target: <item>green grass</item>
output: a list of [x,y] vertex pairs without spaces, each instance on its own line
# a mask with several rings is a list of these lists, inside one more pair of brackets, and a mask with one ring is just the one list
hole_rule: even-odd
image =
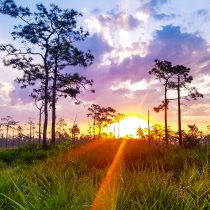
[[[120,167],[120,172],[115,174],[111,183],[107,188],[101,199],[104,203],[100,210],[129,210],[140,209],[144,210],[181,209],[210,209],[210,169],[208,164],[210,158],[208,149],[204,148],[185,149],[177,147],[158,147],[145,145],[141,145],[138,141],[128,141],[124,147],[123,160]],[[8,170],[1,170],[7,162],[1,161],[0,165],[0,209],[55,210],[86,209],[90,209],[95,199],[104,178],[116,154],[121,142],[116,141],[104,141],[101,143],[94,142],[86,145],[78,146],[66,152],[70,145],[61,145],[57,148],[55,153],[44,160],[44,158],[32,158],[36,160],[32,164],[28,164],[31,157],[24,155],[19,157],[29,165],[26,167],[9,168]],[[24,152],[20,154],[28,154]]]
[[25,164],[31,164],[38,161],[44,160],[51,156],[60,154],[65,151],[71,148],[71,144],[68,142],[66,142],[60,145],[56,145],[56,147],[50,146],[45,150],[42,149],[42,146],[38,145],[31,145],[17,148],[13,149],[8,149],[1,151],[0,152],[0,169],[6,167],[10,166],[8,167],[15,166]]

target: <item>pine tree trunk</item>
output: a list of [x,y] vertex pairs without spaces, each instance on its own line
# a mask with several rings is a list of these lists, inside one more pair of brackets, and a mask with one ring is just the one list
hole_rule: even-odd
[[95,119],[94,117],[93,128],[93,138],[95,141]]
[[41,120],[42,110],[40,108],[39,113],[39,144],[40,146],[41,138]]
[[99,125],[99,128],[98,139],[100,139],[101,131],[101,125]]
[[[48,68],[45,69],[45,75],[46,73],[45,78],[46,76],[45,81],[45,86],[44,91],[45,95],[44,102],[44,118],[43,133],[43,148],[46,149],[47,147],[47,135],[48,119],[48,96],[49,98],[48,93],[48,85],[49,75]],[[46,64],[45,65],[46,67]]]
[[53,88],[52,103],[52,126],[51,137],[51,141],[52,145],[55,145],[55,132],[56,116],[56,79],[57,79],[55,75],[53,82]]
[[182,143],[182,137],[181,122],[181,110],[180,95],[180,79],[178,75],[178,85],[177,89],[178,93],[178,126],[179,140],[179,144],[181,147]]
[[6,131],[7,129],[6,134],[6,148],[8,145],[8,138],[9,126],[7,125]]
[[164,115],[165,119],[165,142],[167,146],[168,144],[168,132],[167,117],[167,109],[168,105],[167,100],[167,85],[165,85],[165,95],[164,104],[165,108],[164,106],[165,116]]
[[35,138],[35,128],[33,124],[33,139],[32,137],[33,141],[33,145],[34,144]]
[[29,123],[30,123],[30,131],[29,135],[30,145],[31,143],[32,137],[32,133],[31,128],[32,130],[31,123],[31,119]]
[[150,146],[151,142],[150,131],[150,125],[149,116],[150,118],[149,109],[148,112],[148,141]]
[[57,61],[58,63],[57,59],[57,55],[56,54],[55,62],[54,75],[53,82],[53,86],[52,101],[52,122],[51,141],[52,145],[55,145],[56,141],[55,137],[56,117],[56,94],[57,80],[58,70]]

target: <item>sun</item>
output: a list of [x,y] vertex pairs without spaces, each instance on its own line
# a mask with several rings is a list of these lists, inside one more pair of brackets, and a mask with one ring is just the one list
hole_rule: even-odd
[[127,136],[127,135],[132,137],[133,138],[137,138],[136,132],[137,134],[137,130],[140,126],[143,129],[148,127],[147,121],[144,119],[134,116],[129,116],[127,117],[126,117],[117,123],[110,124],[107,128],[107,131],[112,133],[116,136],[114,137],[123,137]]

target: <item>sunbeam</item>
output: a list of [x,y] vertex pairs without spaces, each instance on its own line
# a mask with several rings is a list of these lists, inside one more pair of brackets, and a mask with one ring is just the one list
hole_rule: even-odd
[[[105,199],[107,195],[110,191],[109,190],[114,188],[115,184],[118,182],[120,173],[121,162],[123,155],[124,148],[127,141],[125,140],[123,141],[122,141],[120,146],[107,173],[101,184],[100,188],[93,203],[91,210],[100,210],[104,209],[105,203]],[[109,203],[107,204],[106,202],[106,205],[109,205]]]

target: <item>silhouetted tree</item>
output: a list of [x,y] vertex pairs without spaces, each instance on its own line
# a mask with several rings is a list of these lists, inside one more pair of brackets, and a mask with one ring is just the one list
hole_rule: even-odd
[[11,137],[12,141],[12,146],[16,145],[15,144],[15,132],[17,129],[16,125],[18,124],[14,125],[11,127],[12,133],[12,139]]
[[3,141],[3,132],[2,134],[3,130],[2,127],[3,127],[0,122],[0,137],[1,135],[0,139],[1,137]]
[[70,132],[72,136],[72,139],[76,139],[78,134],[80,134],[80,130],[77,124],[75,124],[70,128]]
[[198,127],[197,128],[196,124],[191,124],[193,125],[188,125],[189,131],[188,130],[188,135],[193,136],[191,137],[197,138],[201,135],[200,134]]
[[[118,113],[114,116],[113,123],[117,123],[118,125],[118,140],[120,137],[120,121],[126,116],[124,114]],[[115,138],[115,134],[114,132],[114,136]]]
[[[174,89],[176,90],[178,95],[176,99],[178,100],[178,125],[179,141],[179,145],[182,145],[182,139],[181,120],[181,99],[185,99],[188,100],[191,98],[195,100],[199,97],[203,97],[203,95],[199,93],[195,87],[191,87],[188,85],[192,82],[193,78],[193,77],[189,75],[190,71],[190,68],[188,68],[182,65],[177,65],[172,68],[173,74],[173,76],[169,79],[171,79],[170,88]],[[180,93],[183,91],[184,93],[184,95]]]
[[41,129],[42,119],[42,115],[44,111],[44,87],[42,86],[38,89],[34,89],[33,93],[30,94],[30,95],[34,100],[35,105],[39,112],[38,133],[38,141],[40,145],[41,141]]
[[144,134],[142,129],[141,128],[140,126],[137,130],[136,136],[137,135],[138,136],[140,140],[144,139]]
[[34,123],[31,117],[29,117],[29,121],[27,123],[29,126],[29,138],[30,144],[34,138]]
[[[93,81],[85,78],[76,74],[63,73],[60,71],[68,66],[74,66],[79,65],[85,67],[91,64],[93,59],[93,55],[89,51],[85,53],[81,51],[75,46],[75,42],[82,41],[89,35],[80,27],[78,30],[76,18],[82,15],[74,10],[61,10],[55,5],[51,5],[49,11],[41,4],[37,4],[37,12],[31,13],[28,8],[17,7],[13,1],[9,1],[7,0],[2,3],[1,11],[5,14],[11,15],[13,17],[18,17],[23,21],[25,25],[18,25],[12,33],[14,39],[18,38],[22,40],[21,42],[26,45],[25,50],[16,49],[16,48],[10,44],[1,46],[0,49],[7,52],[7,54],[4,60],[4,64],[23,71],[23,77],[16,80],[21,83],[22,83],[24,88],[28,85],[34,85],[36,80],[39,80],[44,87],[44,112],[43,143],[43,147],[46,148],[46,144],[48,120],[48,114],[49,96],[51,97],[52,115],[52,143],[55,144],[55,132],[56,110],[56,103],[59,96],[68,96],[75,98],[77,94],[81,93],[82,89],[86,89],[88,85],[92,85]],[[58,90],[62,94],[57,94]]]
[[155,139],[156,145],[158,141],[159,143],[161,139],[163,139],[164,134],[164,130],[161,125],[157,124],[153,124],[155,125],[152,125],[152,128],[151,133],[153,137]]
[[95,128],[97,125],[98,129],[98,137],[100,138],[101,131],[102,127],[106,127],[109,124],[113,122],[114,113],[116,112],[113,108],[109,107],[105,108],[106,107],[100,107],[100,106],[96,104],[92,104],[91,107],[88,108],[89,113],[87,115],[88,117],[92,117],[93,119],[93,127],[94,137],[95,135]]
[[207,125],[207,133],[209,136],[210,130],[210,125]]
[[12,117],[11,116],[7,116],[3,118],[0,119],[4,122],[0,124],[6,128],[6,148],[8,144],[9,129],[9,128],[13,128],[14,126],[18,124],[18,121],[16,121],[12,120]]
[[169,144],[178,144],[178,133],[172,129],[170,125],[168,127],[168,132]]
[[17,6],[13,0],[0,0],[0,13],[4,14],[9,15],[14,18],[18,17],[22,18],[22,17],[30,15],[30,12],[28,8],[26,6],[25,8],[21,6],[19,7]]
[[116,112],[113,108],[109,107],[106,108],[102,107],[101,107],[100,111],[100,115],[98,115],[96,123],[98,127],[99,131],[98,132],[98,138],[100,138],[101,131],[102,127],[106,127],[107,125],[112,123],[113,121],[114,113]]
[[157,59],[153,62],[155,62],[155,67],[151,70],[149,72],[150,75],[154,75],[156,79],[158,79],[163,83],[164,89],[164,101],[159,106],[154,108],[155,111],[158,112],[161,110],[164,110],[165,126],[165,140],[167,145],[168,143],[168,129],[167,116],[167,112],[169,100],[168,101],[167,92],[169,88],[170,80],[170,79],[173,75],[172,67],[172,63],[168,61],[161,61]]
[[90,122],[88,124],[88,130],[87,131],[90,139],[92,139],[92,126]]
[[62,118],[61,118],[57,121],[56,125],[58,126],[59,137],[59,141],[61,141],[61,139],[63,136],[64,130],[67,125],[66,121]]
[[18,139],[18,145],[20,145],[20,141],[21,141],[24,135],[23,134],[23,128],[20,124],[17,128],[18,137],[17,135]]
[[193,125],[188,125],[189,130],[186,136],[184,137],[183,146],[186,148],[198,147],[200,143],[200,139],[202,138],[202,132],[198,130],[198,126],[197,128],[196,124],[191,124]]
[[97,119],[100,114],[101,108],[100,106],[96,104],[92,104],[88,109],[89,113],[88,112],[87,117],[91,117],[93,120],[93,139],[95,139],[96,131],[96,123]]

